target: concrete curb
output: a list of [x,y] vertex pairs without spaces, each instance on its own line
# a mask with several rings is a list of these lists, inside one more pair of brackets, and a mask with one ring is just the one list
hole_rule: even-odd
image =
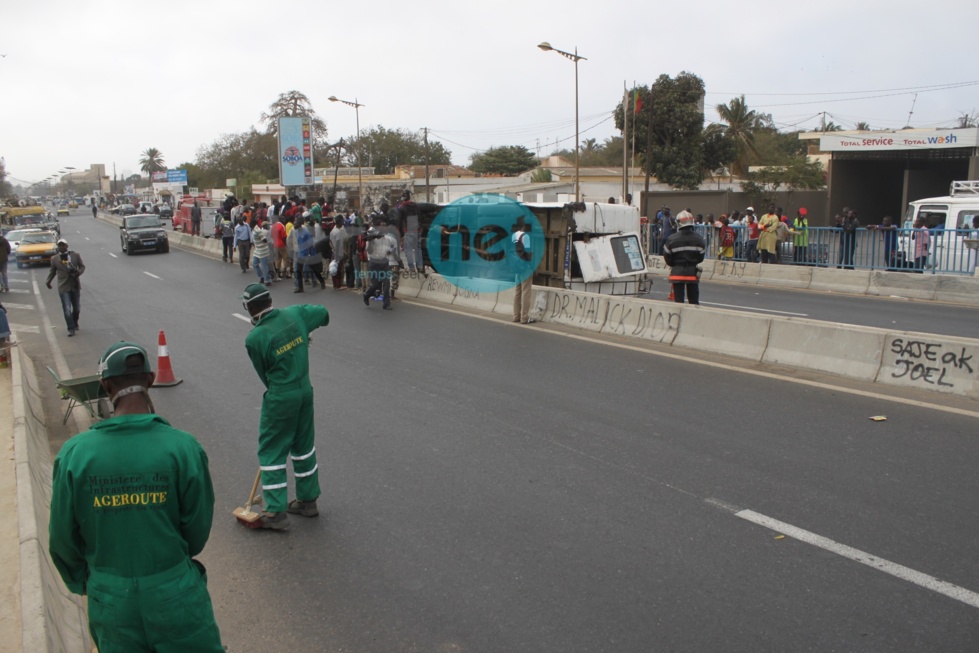
[[40,418],[40,399],[33,362],[18,348],[12,355],[12,388],[20,563],[23,652],[90,651],[92,646],[88,633],[84,600],[70,593],[64,585],[52,563],[48,550],[47,517],[49,513],[51,489],[51,462],[46,428]]

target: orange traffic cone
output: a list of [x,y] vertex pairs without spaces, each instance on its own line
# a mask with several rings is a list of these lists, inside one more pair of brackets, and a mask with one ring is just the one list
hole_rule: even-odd
[[182,379],[176,379],[171,366],[168,349],[164,332],[161,330],[159,334],[158,360],[157,375],[153,386],[175,386],[182,382]]
[[675,301],[674,289],[672,283],[670,286],[670,290],[668,298],[669,301]]

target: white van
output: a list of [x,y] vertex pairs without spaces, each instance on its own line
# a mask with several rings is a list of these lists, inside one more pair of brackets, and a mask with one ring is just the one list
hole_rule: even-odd
[[[963,273],[973,274],[976,269],[977,258],[976,241],[979,236],[979,230],[973,224],[979,213],[979,181],[956,181],[951,184],[950,195],[921,199],[909,203],[903,225],[904,230],[911,230],[918,217],[923,220],[931,235],[928,267],[940,272]],[[900,247],[908,260],[912,260],[914,244],[910,237],[911,232],[907,231],[902,234]]]

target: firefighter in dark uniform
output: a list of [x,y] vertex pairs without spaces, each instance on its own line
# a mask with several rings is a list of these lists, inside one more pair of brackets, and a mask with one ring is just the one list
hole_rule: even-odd
[[683,303],[687,298],[690,304],[699,305],[699,266],[705,259],[706,241],[694,231],[694,215],[684,210],[676,216],[678,231],[669,236],[663,247],[663,257],[666,263],[671,269],[669,280],[672,285],[675,303]]
[[88,596],[89,631],[100,653],[224,652],[214,617],[202,564],[191,558],[202,551],[209,535],[213,516],[214,496],[206,453],[192,435],[174,428],[154,411],[148,390],[155,378],[145,350],[138,345],[119,341],[104,353],[99,364],[101,382],[116,409],[113,417],[68,440],[54,462],[48,545],[53,562],[70,592]]

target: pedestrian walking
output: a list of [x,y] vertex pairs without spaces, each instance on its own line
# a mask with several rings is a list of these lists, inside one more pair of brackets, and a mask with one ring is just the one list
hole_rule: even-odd
[[377,216],[378,227],[372,226],[363,236],[367,244],[366,251],[368,258],[368,276],[365,280],[366,289],[362,296],[365,305],[369,307],[371,298],[380,293],[382,298],[382,306],[384,310],[391,310],[391,277],[390,256],[399,249],[399,243],[387,229],[387,217]]
[[235,227],[230,218],[229,213],[223,213],[219,227],[219,233],[222,239],[222,261],[233,263],[235,249],[234,245]]
[[214,495],[206,453],[193,435],[174,428],[155,412],[148,392],[155,379],[146,350],[130,342],[119,342],[106,349],[99,362],[100,383],[114,406],[114,416],[75,436],[62,447],[54,463],[49,528],[49,548],[53,563],[70,592],[88,597],[89,630],[98,651],[179,651],[183,653],[216,653],[224,651],[207,588],[204,566],[193,558],[203,551],[212,526]]
[[[269,290],[260,284],[250,284],[241,297],[254,327],[245,340],[246,351],[266,391],[263,396],[259,430],[258,452],[265,509],[259,519],[263,528],[281,530],[288,529],[288,513],[311,517],[319,514],[317,500],[321,494],[315,445],[313,389],[309,379],[309,332],[329,323],[329,313],[325,307],[318,305],[293,305],[279,309],[273,308]],[[287,458],[291,458],[296,482],[296,499],[287,502]]]
[[239,254],[239,262],[242,273],[246,273],[250,266],[250,252],[252,243],[251,236],[251,229],[244,218],[238,218],[233,233],[233,249],[237,250]]
[[9,241],[0,233],[0,291],[5,292],[9,292],[9,283],[7,271],[8,261],[11,251],[11,247]]
[[51,258],[51,268],[45,281],[47,288],[52,289],[52,282],[57,276],[58,286],[58,292],[67,326],[67,332],[68,338],[74,336],[79,327],[78,322],[80,314],[80,276],[85,272],[85,266],[80,255],[76,252],[70,251],[68,242],[63,238],[58,240],[57,247],[57,254]]

